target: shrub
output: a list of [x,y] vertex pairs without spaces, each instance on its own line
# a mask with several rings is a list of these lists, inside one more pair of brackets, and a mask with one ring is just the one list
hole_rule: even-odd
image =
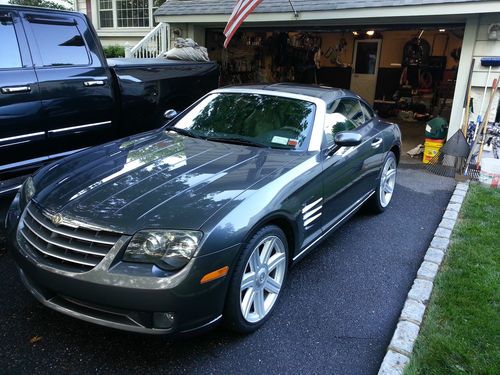
[[125,55],[125,50],[123,46],[116,45],[112,45],[103,48],[106,58],[124,57]]

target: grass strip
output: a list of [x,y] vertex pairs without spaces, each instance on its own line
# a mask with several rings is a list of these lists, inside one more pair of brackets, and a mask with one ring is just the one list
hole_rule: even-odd
[[446,259],[435,281],[433,292],[409,366],[405,370],[405,375],[460,374],[500,374],[500,279],[499,264],[500,242],[500,190],[485,188],[478,185],[471,185],[458,222],[452,235],[452,241]]

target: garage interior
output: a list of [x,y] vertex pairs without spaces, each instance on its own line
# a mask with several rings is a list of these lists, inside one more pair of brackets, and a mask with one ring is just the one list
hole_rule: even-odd
[[221,67],[221,84],[226,85],[248,83],[269,83],[280,82],[313,83],[333,87],[349,89],[357,93],[370,103],[381,117],[399,124],[403,134],[403,152],[405,159],[418,163],[422,161],[421,156],[411,160],[406,152],[424,142],[426,125],[430,119],[439,116],[449,122],[464,31],[464,24],[437,25],[361,26],[296,29],[287,29],[241,28],[231,42],[231,48],[223,49],[224,36],[221,29],[207,29],[205,38],[210,59],[218,61]]

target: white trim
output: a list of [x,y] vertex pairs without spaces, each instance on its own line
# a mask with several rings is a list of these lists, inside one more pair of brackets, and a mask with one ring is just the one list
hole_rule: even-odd
[[[310,211],[303,214],[303,219],[306,220],[310,217],[312,216],[319,211],[322,210],[323,206],[321,205],[315,208]],[[306,222],[305,225],[307,225]]]
[[[112,6],[113,24],[113,29],[118,28],[117,26],[118,22],[117,11],[116,0],[112,0]],[[98,14],[99,16],[99,9],[97,9]],[[99,23],[99,28],[101,29],[100,25]]]
[[144,36],[144,33],[149,31],[154,28],[154,22],[153,9],[154,5],[153,0],[148,0],[148,5],[149,9],[148,13],[149,23],[149,27],[118,27],[117,7],[116,4],[117,0],[112,0],[113,23],[114,27],[107,27],[101,28],[99,20],[99,9],[98,0],[91,0],[91,4],[92,22],[99,36],[114,36],[118,37],[125,36]]
[[0,143],[9,141],[33,137],[43,135],[46,133],[44,132],[34,132],[36,133],[32,133],[21,135],[3,138],[0,138]]
[[323,200],[323,198],[320,198],[315,201],[305,206],[302,210],[302,212],[303,214],[310,210],[312,208]]
[[[305,220],[304,223],[304,227],[306,227],[308,226],[322,215],[322,212],[319,212],[318,214],[312,217]],[[319,209],[322,207],[317,208]]]
[[106,121],[102,122],[94,123],[82,125],[69,127],[56,129],[48,130],[48,134],[58,133],[68,131],[92,127],[96,127],[111,124],[111,121]]
[[[467,87],[469,71],[472,63],[479,25],[479,18],[477,14],[468,19],[465,28],[460,58],[459,65],[454,93],[447,138],[449,138],[454,135],[456,131],[462,127],[462,115],[464,103],[464,99],[467,91]],[[474,103],[476,107],[479,103]]]
[[103,29],[98,29],[96,30],[99,37],[134,37],[143,38],[145,34],[146,34],[152,30],[149,28],[142,28],[116,29],[107,28]]

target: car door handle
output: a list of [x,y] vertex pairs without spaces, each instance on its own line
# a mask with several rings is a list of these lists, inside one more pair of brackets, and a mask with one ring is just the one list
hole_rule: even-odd
[[106,83],[105,82],[104,80],[93,80],[89,81],[84,81],[83,84],[86,87],[102,86]]
[[383,139],[381,138],[377,138],[373,140],[372,145],[371,143],[372,148],[377,148],[381,146],[383,141]]
[[1,90],[2,93],[5,94],[24,93],[29,92],[31,91],[31,87],[28,85],[24,86],[20,86],[6,87],[2,87]]

